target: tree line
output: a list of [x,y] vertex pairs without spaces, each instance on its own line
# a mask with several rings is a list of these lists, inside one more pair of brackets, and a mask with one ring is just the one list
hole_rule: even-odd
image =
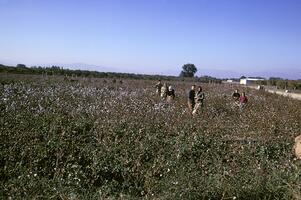
[[182,69],[187,69],[188,71],[181,72],[180,76],[153,75],[139,74],[129,73],[107,72],[103,72],[84,70],[78,70],[66,69],[62,67],[58,66],[44,67],[40,66],[36,66],[28,67],[24,64],[18,64],[15,66],[9,66],[0,64],[0,73],[21,74],[30,74],[50,76],[53,75],[59,75],[77,77],[105,78],[128,79],[134,79],[157,80],[168,80],[166,81],[175,80],[182,80],[180,81],[190,80],[207,83],[221,83],[222,80],[214,77],[209,76],[195,77],[194,74],[196,72],[196,68],[192,68],[192,73],[189,68],[184,68],[185,64]]
[[301,88],[301,80],[293,80],[283,79],[279,77],[270,77],[270,78],[266,80],[262,80],[255,82],[259,85],[268,86],[274,86],[278,88],[279,89],[287,89],[296,90],[296,89],[300,90]]
[[121,78],[142,79],[167,79],[171,80],[177,78],[172,76],[152,75],[139,74],[129,73],[107,72],[102,72],[85,70],[81,70],[77,69],[78,70],[66,69],[64,68],[59,66],[55,66],[47,67],[37,66],[27,67],[26,65],[22,64],[18,64],[15,66],[8,66],[1,64],[0,65],[0,73],[24,74],[29,74],[44,75],[48,76],[55,75],[60,75],[76,77],[81,77],[102,78]]

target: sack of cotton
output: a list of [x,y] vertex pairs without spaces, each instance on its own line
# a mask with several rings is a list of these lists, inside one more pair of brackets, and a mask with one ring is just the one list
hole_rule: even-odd
[[293,148],[294,152],[295,155],[297,159],[301,159],[301,135],[297,136],[295,139],[295,143]]

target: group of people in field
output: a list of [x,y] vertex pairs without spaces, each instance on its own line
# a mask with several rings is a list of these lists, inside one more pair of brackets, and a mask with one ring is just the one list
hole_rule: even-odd
[[240,94],[237,89],[233,92],[232,97],[233,98],[235,105],[236,105],[242,109],[243,108],[244,108],[248,101],[248,97],[247,99],[245,92],[243,92]]
[[203,91],[201,86],[198,86],[196,91],[196,86],[192,84],[191,89],[188,94],[188,107],[189,111],[192,115],[196,115],[198,111],[204,107],[204,103],[205,95]]
[[171,85],[167,85],[167,83],[162,84],[160,80],[159,80],[157,84],[156,85],[156,91],[157,95],[159,95],[160,96],[162,100],[167,100],[165,101],[170,102],[174,100],[175,96],[175,91],[172,87]]
[[[190,114],[195,115],[200,111],[201,111],[204,106],[205,94],[202,87],[200,86],[192,85],[190,90],[188,94],[188,109],[190,113]],[[174,100],[175,96],[175,91],[171,85],[167,85],[165,82],[163,85],[160,79],[155,86],[156,88],[156,94],[161,97],[162,100],[166,100],[167,102],[171,102]],[[245,92],[239,93],[237,89],[233,92],[232,97],[233,101],[234,99],[234,105],[235,105],[242,109],[244,108],[248,101]]]
[[[203,91],[201,86],[199,86],[198,85],[197,90],[195,85],[194,84],[191,88],[190,92],[189,90],[188,101],[188,105],[189,111],[192,115],[196,115],[198,111],[202,108],[203,108],[204,104],[205,95]],[[163,83],[159,80],[157,84],[155,85],[156,89],[156,94],[161,97],[162,100],[166,100],[167,102],[171,102],[174,100],[175,96],[175,91],[171,85],[167,85],[166,83],[162,84]]]

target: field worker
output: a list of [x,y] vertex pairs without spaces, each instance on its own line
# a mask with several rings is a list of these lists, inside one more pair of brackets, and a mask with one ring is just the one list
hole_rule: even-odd
[[167,93],[167,102],[172,102],[173,99],[174,101],[175,95],[175,90],[171,87],[173,86],[169,86],[166,95]]
[[160,79],[156,85],[155,84],[156,89],[156,93],[159,97],[161,94],[161,89],[163,85],[162,84]]
[[237,89],[236,89],[232,95],[232,97],[235,101],[239,101],[240,95]]
[[199,86],[195,97],[195,106],[192,113],[194,116],[200,108],[203,108],[203,104],[205,97],[205,95],[203,91],[202,92],[202,88],[203,87]]
[[188,108],[190,113],[192,114],[195,104],[195,85],[192,85],[188,95]]
[[246,104],[248,101],[247,96],[246,98],[245,92],[242,92],[242,94],[239,99],[239,104],[240,108],[244,108]]
[[167,85],[165,82],[164,84],[161,88],[161,97],[164,101],[166,99],[167,95],[167,88],[168,90]]

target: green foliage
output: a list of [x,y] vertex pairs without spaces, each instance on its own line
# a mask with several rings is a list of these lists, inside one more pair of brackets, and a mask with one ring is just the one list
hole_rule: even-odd
[[202,84],[206,97],[204,110],[193,118],[186,112],[186,93],[192,83],[180,82],[172,82],[177,94],[174,104],[166,104],[156,97],[150,81],[124,80],[122,84],[101,79],[73,82],[69,81],[45,79],[37,81],[31,80],[25,81],[9,80],[0,85],[0,178],[0,199],[10,199],[151,199],[285,199],[300,198],[301,172],[301,163],[295,160],[291,152],[294,137],[301,132],[301,102],[272,94],[254,90],[246,90],[249,102],[243,113],[234,106],[231,98],[232,88],[226,85]]
[[23,69],[21,68],[26,69],[26,65],[24,64],[17,64],[16,68],[20,68]]
[[197,71],[197,69],[194,64],[193,64],[187,63],[189,64],[185,64],[182,66],[182,70],[180,74],[180,77],[194,77],[194,75]]
[[222,83],[222,81],[221,80],[214,77],[208,76],[203,76],[196,79],[196,80],[203,83]]
[[2,65],[0,63],[0,73],[21,74],[40,74],[46,77],[48,76],[59,75],[65,75],[65,76],[70,78],[71,79],[74,77],[82,77],[109,78],[119,78],[140,79],[159,80],[157,79],[168,80],[176,80],[179,78],[174,76],[150,75],[139,74],[127,73],[103,72],[94,71],[82,70],[75,70],[65,69],[59,66],[45,67],[38,66],[28,67],[22,64],[18,64],[17,67],[8,66]]
[[286,80],[279,78],[272,77],[268,80],[264,80],[256,81],[256,84],[261,85],[273,86],[277,86],[277,88],[282,89],[300,90],[301,88],[301,81],[299,80]]
[[277,80],[276,85],[277,87],[282,89],[286,89],[287,85],[287,82],[284,80]]

